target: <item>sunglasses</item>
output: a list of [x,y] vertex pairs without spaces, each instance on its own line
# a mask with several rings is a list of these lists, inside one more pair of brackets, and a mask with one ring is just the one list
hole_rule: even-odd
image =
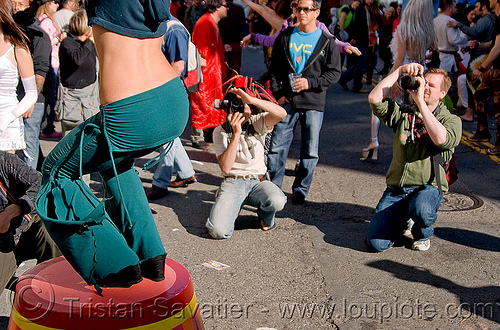
[[303,10],[306,14],[313,11],[317,10],[319,9],[312,6],[302,7],[297,6],[296,9],[297,13],[299,13]]
[[226,2],[226,4],[222,4],[223,7],[229,8],[229,6]]

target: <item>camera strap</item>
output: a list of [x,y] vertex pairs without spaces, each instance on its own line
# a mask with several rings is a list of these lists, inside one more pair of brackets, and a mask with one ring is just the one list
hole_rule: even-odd
[[[436,181],[437,187],[441,196],[444,194],[441,185],[441,178],[439,166],[442,166],[446,173],[449,169],[449,165],[444,159],[439,151],[433,151],[430,157],[431,165],[431,175],[428,184],[432,184],[431,183],[435,177]],[[424,125],[418,129],[414,128],[417,139],[427,146],[431,151],[436,149],[432,143]],[[434,116],[438,116],[440,112],[439,104],[434,112]],[[418,118],[417,121],[423,125],[423,120],[415,114],[412,115]]]

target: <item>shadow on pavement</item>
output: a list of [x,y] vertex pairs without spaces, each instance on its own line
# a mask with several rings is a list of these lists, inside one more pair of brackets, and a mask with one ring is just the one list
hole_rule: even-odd
[[[337,246],[344,247],[359,251],[369,252],[364,242],[365,240],[366,230],[374,210],[373,208],[360,205],[341,203],[317,203],[308,201],[303,205],[293,205],[289,203],[286,205],[284,210],[278,213],[278,217],[288,217],[304,224],[315,226],[323,233],[325,242]],[[290,195],[288,199],[290,202]]]
[[0,330],[6,330],[8,328],[9,318],[9,317],[4,316],[0,316]]
[[445,227],[440,228],[435,228],[434,235],[444,240],[470,247],[488,251],[500,252],[500,238],[486,234],[468,230],[464,229]]
[[[215,199],[215,194],[220,184],[221,178],[207,173],[202,173],[198,175],[198,182],[213,186],[213,189],[197,190],[191,189],[194,185],[190,185],[186,188],[169,189],[169,193],[167,197],[158,200],[150,201],[150,203],[153,213],[155,213],[154,204],[170,207],[177,216],[180,223],[188,233],[201,237],[207,237],[205,225],[205,221],[209,214],[213,203]],[[181,192],[181,190],[187,189],[187,192]],[[148,180],[143,180],[143,182],[148,182]]]
[[440,288],[446,289],[451,293],[456,295],[460,302],[460,307],[468,312],[496,322],[500,324],[500,313],[498,313],[498,305],[500,302],[500,286],[489,286],[472,288],[461,286],[450,280],[433,274],[427,268],[410,266],[391,260],[377,260],[366,264],[369,266],[393,274],[395,277],[405,281],[421,283]]

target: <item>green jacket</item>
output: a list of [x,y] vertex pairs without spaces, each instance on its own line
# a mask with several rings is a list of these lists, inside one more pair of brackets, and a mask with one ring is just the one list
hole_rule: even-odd
[[[438,105],[439,111],[433,111],[439,122],[444,125],[447,131],[447,138],[445,143],[437,146],[433,144],[429,137],[427,142],[422,142],[423,139],[415,138],[412,142],[412,121],[408,113],[403,113],[397,103],[390,99],[386,99],[379,103],[371,104],[372,111],[383,122],[388,126],[392,128],[395,133],[395,137],[393,141],[393,157],[388,171],[386,177],[387,187],[391,189],[396,189],[402,187],[412,187],[430,184],[437,187],[435,176],[432,175],[431,155],[440,153],[443,158],[446,162],[450,161],[455,148],[460,142],[462,131],[462,124],[459,117],[450,113],[442,101]],[[442,191],[446,192],[448,189],[448,184],[446,180],[446,174],[443,167],[439,165]]]

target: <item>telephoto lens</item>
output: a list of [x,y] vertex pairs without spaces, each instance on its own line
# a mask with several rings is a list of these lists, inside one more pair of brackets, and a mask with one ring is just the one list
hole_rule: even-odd
[[418,80],[416,80],[414,76],[410,76],[406,75],[401,78],[401,87],[404,89],[412,90],[416,90],[419,88],[420,84]]

